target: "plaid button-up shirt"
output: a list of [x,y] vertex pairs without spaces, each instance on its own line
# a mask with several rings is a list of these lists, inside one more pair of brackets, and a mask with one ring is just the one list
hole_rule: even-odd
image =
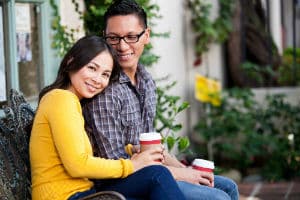
[[129,156],[125,151],[124,147],[128,144],[138,144],[139,142],[138,138],[140,133],[152,131],[154,130],[153,123],[156,110],[156,102],[155,83],[151,76],[142,65],[138,65],[136,76],[137,80],[137,86],[132,85],[128,76],[123,72],[120,73],[119,80],[111,84],[101,93],[83,105],[83,110],[89,135],[92,142],[95,155],[105,158],[115,159],[122,158],[128,158]]

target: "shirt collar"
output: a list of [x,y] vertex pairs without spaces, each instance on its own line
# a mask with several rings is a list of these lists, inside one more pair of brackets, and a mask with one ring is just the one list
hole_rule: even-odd
[[[136,74],[138,81],[140,81],[140,79],[147,80],[151,79],[151,77],[149,73],[148,73],[143,65],[139,64],[138,63]],[[119,79],[119,83],[123,83],[130,82],[130,80],[128,76],[122,71],[121,71]]]

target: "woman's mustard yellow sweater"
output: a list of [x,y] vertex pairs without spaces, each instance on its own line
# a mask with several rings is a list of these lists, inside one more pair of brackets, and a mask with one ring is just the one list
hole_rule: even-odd
[[66,200],[72,195],[78,192],[90,189],[93,185],[89,178],[97,179],[116,178],[122,178],[126,177],[133,172],[133,165],[131,161],[122,159],[118,160],[109,160],[93,156],[92,149],[90,142],[84,128],[84,121],[80,102],[76,95],[67,90],[55,89],[46,94],[40,101],[35,117],[30,139],[30,154],[32,185],[32,200]]

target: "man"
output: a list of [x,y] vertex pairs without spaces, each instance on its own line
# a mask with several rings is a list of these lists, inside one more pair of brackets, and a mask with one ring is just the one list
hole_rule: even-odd
[[[144,46],[150,42],[150,29],[147,25],[147,19],[145,11],[133,0],[117,0],[107,10],[104,17],[105,25],[104,34],[107,42],[116,50],[122,70],[118,81],[107,87],[105,91],[86,104],[84,111],[87,125],[90,129],[91,138],[94,144],[95,154],[106,158],[117,159],[121,157],[128,158],[129,156],[126,152],[124,147],[130,144],[134,145],[138,144],[139,133],[154,131],[153,122],[155,116],[156,98],[154,81],[151,76],[139,62],[140,57],[144,49]],[[166,153],[166,160],[165,164],[171,172],[178,184],[187,199],[238,199],[237,185],[228,178],[213,175],[212,173],[202,172],[186,167],[173,157]]]

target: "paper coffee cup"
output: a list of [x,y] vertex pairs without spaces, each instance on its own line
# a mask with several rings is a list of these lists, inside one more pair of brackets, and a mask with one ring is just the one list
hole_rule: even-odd
[[213,172],[214,168],[215,168],[214,166],[214,162],[208,160],[200,159],[195,159],[192,163],[192,167],[197,170],[208,172]]
[[139,138],[141,151],[148,150],[146,149],[152,148],[158,145],[161,146],[161,141],[162,137],[161,137],[160,133],[154,132],[151,132],[147,133],[141,133]]

